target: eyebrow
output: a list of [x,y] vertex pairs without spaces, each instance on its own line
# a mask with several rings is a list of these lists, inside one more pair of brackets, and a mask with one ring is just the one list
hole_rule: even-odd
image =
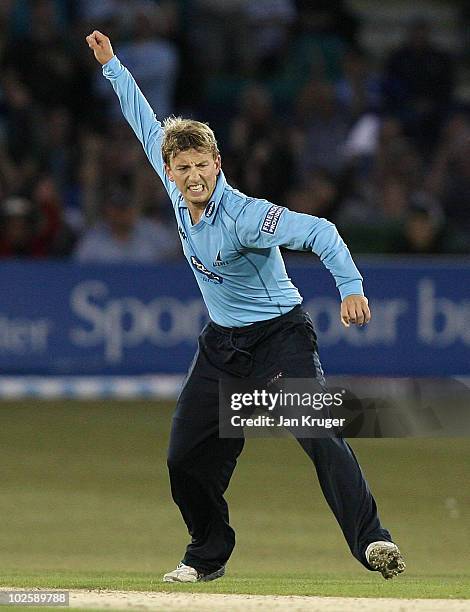
[[[190,166],[187,164],[180,164],[176,166],[177,170],[178,168],[179,170],[188,168]],[[204,161],[197,163],[196,166],[208,165],[209,162],[207,161]]]

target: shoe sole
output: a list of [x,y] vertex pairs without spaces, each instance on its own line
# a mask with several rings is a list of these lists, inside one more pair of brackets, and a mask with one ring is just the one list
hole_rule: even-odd
[[207,581],[211,581],[219,578],[224,576],[225,572],[225,567],[220,568],[214,572],[209,574],[203,575],[199,578],[199,581],[203,582]]
[[199,575],[198,579],[192,580],[181,580],[175,577],[167,576],[163,576],[163,582],[170,583],[185,583],[192,584],[196,582],[200,582],[211,581],[219,578],[225,575],[225,567],[223,567],[210,574],[203,575]]
[[181,580],[176,578],[164,576],[163,578],[163,582],[168,583],[188,583],[188,584],[197,582],[198,581],[197,579],[191,580]]
[[385,547],[378,547],[371,551],[369,558],[369,564],[372,569],[381,572],[384,579],[390,579],[403,572],[406,568],[405,562],[398,548],[392,548],[383,546]]

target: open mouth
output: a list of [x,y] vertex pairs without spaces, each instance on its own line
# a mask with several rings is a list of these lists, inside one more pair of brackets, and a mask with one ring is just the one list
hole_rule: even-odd
[[204,187],[202,184],[198,184],[196,185],[192,185],[188,186],[188,190],[192,193],[198,194],[196,193],[202,193],[204,189]]

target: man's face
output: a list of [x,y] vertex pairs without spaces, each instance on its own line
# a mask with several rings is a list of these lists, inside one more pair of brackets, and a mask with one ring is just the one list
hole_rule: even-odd
[[179,153],[170,160],[170,165],[165,166],[167,174],[171,181],[174,181],[177,187],[187,202],[192,204],[201,206],[206,204],[209,200],[215,188],[217,177],[220,171],[221,164],[220,155],[215,160],[211,153],[200,150],[190,149]]

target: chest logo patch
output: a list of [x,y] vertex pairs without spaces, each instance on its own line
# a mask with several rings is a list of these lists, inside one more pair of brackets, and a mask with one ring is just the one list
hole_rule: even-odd
[[222,284],[223,278],[207,269],[201,261],[196,257],[193,254],[190,258],[191,263],[194,269],[199,273],[205,276],[207,280],[212,281],[218,284]]
[[274,234],[276,230],[281,215],[286,208],[281,206],[276,205],[272,205],[268,211],[262,225],[261,231],[270,234]]

